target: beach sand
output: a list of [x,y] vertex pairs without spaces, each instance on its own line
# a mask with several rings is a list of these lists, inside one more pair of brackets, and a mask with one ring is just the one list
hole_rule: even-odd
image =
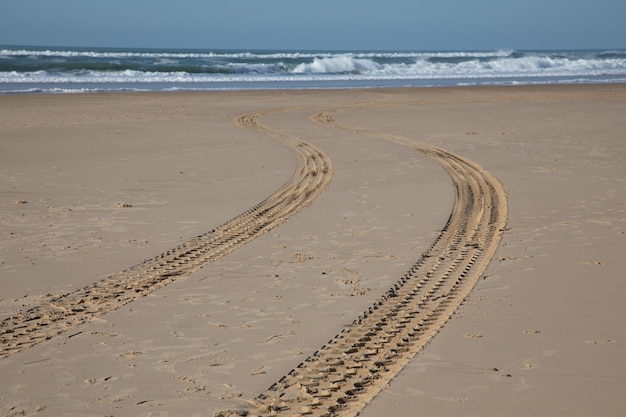
[[[327,168],[310,167],[310,199],[281,224],[216,259],[184,271],[185,260],[161,273],[173,282],[132,301],[113,303],[97,314],[83,313],[85,324],[68,324],[62,333],[49,332],[49,339],[0,357],[0,415],[115,416],[213,415],[221,410],[249,410],[254,399],[346,328],[394,285],[436,241],[455,207],[455,186],[439,162],[406,141],[416,141],[460,155],[500,180],[508,199],[507,225],[494,239],[498,249],[468,297],[439,331],[365,407],[356,407],[362,415],[489,416],[622,416],[626,410],[626,279],[626,117],[626,85],[563,86],[287,91],[0,96],[0,320],[42,307],[65,314],[68,308],[56,302],[61,295],[74,293],[111,277],[126,278],[122,273],[215,229],[252,208],[292,181],[302,162],[296,140],[312,145],[309,154],[333,161]],[[244,114],[259,116],[257,124],[245,124]]]

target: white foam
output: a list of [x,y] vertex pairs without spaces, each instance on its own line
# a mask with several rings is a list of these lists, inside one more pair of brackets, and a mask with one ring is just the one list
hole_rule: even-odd
[[136,51],[131,52],[117,51],[80,51],[48,49],[44,50],[16,49],[1,49],[0,58],[24,56],[37,57],[77,57],[100,58],[169,58],[173,59],[196,58],[265,59],[314,59],[333,58],[338,56],[350,56],[356,58],[367,58],[371,59],[382,58],[428,58],[432,57],[443,58],[452,58],[475,57],[479,58],[492,57],[503,57],[511,55],[514,51],[509,50],[474,52],[363,52],[348,53],[318,52],[223,52],[196,52]]
[[[7,91],[9,84],[22,87],[15,88],[37,90],[43,83],[53,88],[74,90],[82,88],[92,92],[92,87],[107,90],[149,88],[204,88],[209,85],[240,84],[326,84],[370,86],[385,83],[389,85],[462,84],[489,83],[576,82],[572,80],[617,80],[626,78],[626,52],[619,51],[561,52],[557,53],[531,52],[520,52],[509,50],[478,52],[369,52],[336,53],[328,52],[235,52],[83,51],[4,49],[0,53],[6,68],[12,68],[12,60],[25,62],[32,71],[0,71],[0,91]],[[89,70],[89,59],[84,60],[86,69],[70,70],[54,69],[55,65],[35,63],[39,61],[62,61],[71,57],[103,58],[105,63],[124,65],[125,59],[132,58],[133,63],[141,62],[142,67],[155,70],[140,71],[135,69],[116,71],[114,64],[109,71]],[[154,64],[168,67],[169,72],[161,71],[162,67],[153,67]],[[197,72],[197,68],[207,67],[207,73]],[[39,67],[49,69],[36,71]]]
[[314,58],[313,63],[303,63],[294,68],[293,73],[299,74],[302,73],[338,73],[375,72],[380,70],[381,66],[370,59],[355,58],[349,55],[341,55],[337,56],[324,58]]

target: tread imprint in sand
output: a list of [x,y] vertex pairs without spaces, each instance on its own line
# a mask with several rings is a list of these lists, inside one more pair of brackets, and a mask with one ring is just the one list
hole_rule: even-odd
[[405,138],[371,131],[334,122],[333,112],[317,113],[312,118],[317,122],[361,134],[369,134],[405,145],[437,161],[450,175],[456,191],[455,205],[447,223],[433,244],[401,279],[349,326],[261,394],[249,401],[253,408],[242,410],[215,412],[215,416],[241,415],[256,416],[356,416],[407,363],[439,330],[471,291],[496,251],[507,220],[507,202],[504,190],[499,181],[482,167],[456,154]]
[[0,323],[0,359],[40,343],[152,292],[172,282],[181,276],[189,274],[216,260],[225,256],[293,216],[311,203],[330,183],[333,173],[332,164],[328,156],[313,146],[297,138],[273,131],[258,124],[257,120],[263,113],[253,113],[238,118],[237,123],[244,127],[273,136],[294,148],[300,161],[299,167],[288,182],[275,193],[260,203],[220,226],[154,258],[150,259],[96,283],[64,295],[48,299],[45,303],[14,314]]
[[[218,411],[213,415],[266,415],[354,416],[373,398],[440,329],[474,286],[495,252],[506,223],[507,205],[505,193],[499,181],[480,166],[456,154],[409,139],[338,123],[332,118],[337,111],[316,114],[312,117],[316,122],[357,133],[372,135],[407,146],[437,161],[450,175],[456,191],[455,203],[447,223],[433,244],[401,279],[349,326],[249,403],[253,405],[244,410]],[[257,121],[265,114],[282,111],[278,110],[247,114],[237,119],[238,124],[259,133],[267,134],[283,141],[296,149],[301,164],[290,180],[272,196],[228,222],[169,251],[92,285],[50,300],[46,303],[16,314],[0,323],[0,359],[30,347],[143,296],[226,255],[286,220],[311,203],[331,181],[333,170],[330,159],[315,147],[297,138],[262,125]],[[341,111],[356,109],[347,107]]]

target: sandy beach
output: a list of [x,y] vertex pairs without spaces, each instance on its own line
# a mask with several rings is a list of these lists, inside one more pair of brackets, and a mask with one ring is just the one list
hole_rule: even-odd
[[[0,414],[4,416],[182,416],[257,415],[576,416],[622,416],[626,411],[626,258],[626,84],[601,85],[176,93],[134,93],[0,96],[0,335]],[[382,318],[371,307],[383,301],[395,309]]]

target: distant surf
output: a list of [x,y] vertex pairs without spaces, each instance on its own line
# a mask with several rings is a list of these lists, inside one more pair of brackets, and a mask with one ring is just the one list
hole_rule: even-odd
[[254,89],[284,89],[410,87],[457,85],[498,85],[626,82],[626,50],[588,50],[534,51],[501,50],[491,51],[441,51],[423,52],[385,51],[253,51],[227,50],[174,50],[30,47],[0,46],[0,93],[55,93],[109,91],[241,90]]

